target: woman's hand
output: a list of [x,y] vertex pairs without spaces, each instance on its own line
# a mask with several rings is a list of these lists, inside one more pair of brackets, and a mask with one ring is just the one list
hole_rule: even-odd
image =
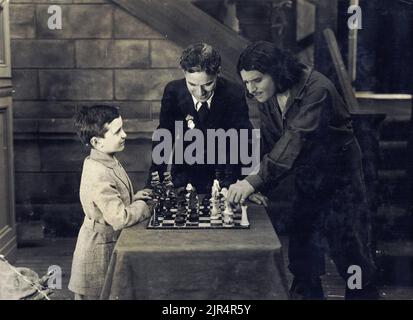
[[230,186],[228,192],[227,199],[231,204],[235,204],[242,203],[255,191],[254,189],[248,181],[244,180],[240,181],[238,181]]
[[134,196],[133,200],[135,201],[140,200],[148,200],[152,199],[152,190],[150,189],[145,189],[138,191]]
[[264,207],[268,207],[268,205],[269,199],[265,196],[259,192],[254,192],[256,193],[251,194],[248,199],[252,202],[256,203],[257,204],[263,205]]

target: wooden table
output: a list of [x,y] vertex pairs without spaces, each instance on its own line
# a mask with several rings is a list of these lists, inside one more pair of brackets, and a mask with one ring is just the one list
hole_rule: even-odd
[[288,299],[288,288],[279,238],[275,232],[264,208],[257,205],[250,205],[248,209],[249,218],[251,225],[250,229],[180,230],[160,230],[146,229],[147,221],[123,230],[114,250],[101,297],[103,299],[126,299],[149,300],[155,299],[182,300],[188,299],[201,300],[251,299],[255,300]]

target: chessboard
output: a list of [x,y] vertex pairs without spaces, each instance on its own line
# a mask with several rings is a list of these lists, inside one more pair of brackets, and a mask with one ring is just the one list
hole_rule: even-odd
[[186,188],[174,188],[170,172],[165,172],[163,182],[160,182],[158,171],[151,174],[151,188],[152,186],[151,200],[147,203],[151,209],[152,213],[151,217],[147,226],[148,229],[249,229],[249,222],[247,216],[247,206],[238,204],[234,206],[229,203],[226,199],[228,190],[220,187],[219,181],[215,178],[211,191],[211,195],[198,195],[192,184],[188,183]]
[[211,216],[211,208],[209,204],[205,209],[205,202],[199,206],[198,212],[194,217],[188,208],[179,221],[175,220],[177,215],[174,211],[169,213],[163,212],[155,217],[155,214],[152,214],[147,226],[148,229],[250,229],[249,225],[245,226],[241,225],[242,214],[240,210],[234,210],[231,223],[226,223],[224,220],[224,214],[222,213],[224,209],[223,205],[220,206],[220,212],[215,216]]
[[218,214],[216,219],[213,219],[209,216],[204,216],[200,215],[197,221],[190,221],[190,214],[187,214],[184,223],[177,224],[175,221],[175,214],[168,218],[162,217],[158,217],[159,224],[154,224],[154,215],[152,215],[147,226],[148,229],[250,229],[249,225],[247,226],[241,226],[241,214],[234,214],[233,223],[229,224],[224,223],[222,214]]

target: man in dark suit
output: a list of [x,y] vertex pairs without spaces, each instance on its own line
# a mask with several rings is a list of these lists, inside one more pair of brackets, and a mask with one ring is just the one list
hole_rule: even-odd
[[[240,173],[240,164],[230,164],[229,157],[229,150],[227,146],[227,159],[225,164],[207,164],[207,148],[206,129],[222,129],[226,130],[233,129],[252,129],[248,114],[248,109],[245,99],[244,90],[241,86],[219,77],[221,66],[221,59],[217,50],[208,44],[200,43],[189,46],[184,50],[180,59],[180,65],[184,73],[184,79],[172,81],[166,85],[162,99],[158,129],[166,129],[170,132],[173,139],[173,144],[177,145],[177,138],[175,130],[177,121],[183,123],[183,135],[189,130],[196,128],[202,131],[204,138],[204,163],[189,164],[184,160],[182,164],[174,160],[172,164],[171,171],[173,182],[176,187],[186,186],[187,183],[191,183],[199,193],[210,192],[213,181],[219,171],[221,175],[221,183],[228,186],[238,178]],[[150,188],[151,173],[157,170],[161,178],[167,167],[167,163],[157,164],[153,160],[146,186]],[[153,141],[153,149],[161,142]],[[190,143],[184,141],[184,150]]]

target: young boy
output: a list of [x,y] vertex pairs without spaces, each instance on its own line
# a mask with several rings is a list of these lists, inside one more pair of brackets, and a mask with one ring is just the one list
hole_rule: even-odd
[[83,107],[75,116],[75,124],[82,142],[91,147],[90,155],[84,161],[80,187],[80,199],[85,214],[85,218],[79,233],[73,259],[71,276],[68,288],[75,293],[75,299],[82,300],[90,300],[99,299],[113,249],[121,229],[142,221],[150,216],[150,210],[144,200],[150,199],[149,195],[143,191],[133,193],[132,185],[125,171],[113,154],[124,150],[126,134],[123,129],[123,124],[117,108],[112,106]]

